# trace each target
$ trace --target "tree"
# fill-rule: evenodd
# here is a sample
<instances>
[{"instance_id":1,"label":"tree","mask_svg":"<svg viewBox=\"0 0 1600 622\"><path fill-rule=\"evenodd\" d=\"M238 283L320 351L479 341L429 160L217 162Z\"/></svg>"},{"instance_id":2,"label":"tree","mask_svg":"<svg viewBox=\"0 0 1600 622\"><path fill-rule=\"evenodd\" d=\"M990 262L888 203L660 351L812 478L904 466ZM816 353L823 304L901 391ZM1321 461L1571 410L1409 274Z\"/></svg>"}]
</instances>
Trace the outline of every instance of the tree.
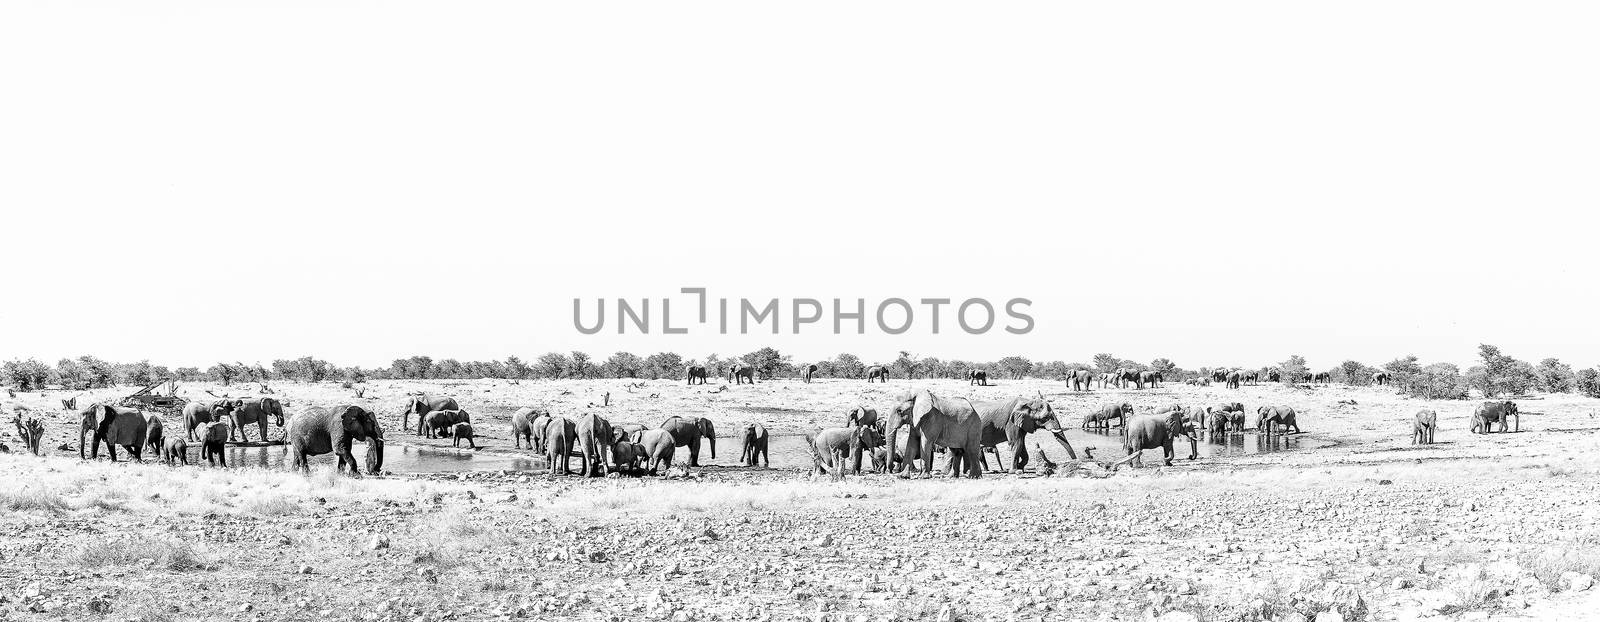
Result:
<instances>
[{"instance_id":1,"label":"tree","mask_svg":"<svg viewBox=\"0 0 1600 622\"><path fill-rule=\"evenodd\" d=\"M539 376L546 378L561 378L567 375L572 367L572 361L567 355L557 352L550 352L539 357L536 361L534 366Z\"/></svg>"},{"instance_id":2,"label":"tree","mask_svg":"<svg viewBox=\"0 0 1600 622\"><path fill-rule=\"evenodd\" d=\"M646 358L644 362L646 373L653 379L678 379L684 377L686 367L679 354L668 352L659 352Z\"/></svg>"},{"instance_id":3,"label":"tree","mask_svg":"<svg viewBox=\"0 0 1600 622\"><path fill-rule=\"evenodd\" d=\"M1097 372L1106 373L1113 372L1125 367L1125 362L1109 353L1100 353L1095 355L1092 360L1094 368Z\"/></svg>"},{"instance_id":4,"label":"tree","mask_svg":"<svg viewBox=\"0 0 1600 622\"><path fill-rule=\"evenodd\" d=\"M528 378L533 372L532 368L525 363L517 356L508 356L505 361L506 377L514 379L521 379Z\"/></svg>"},{"instance_id":5,"label":"tree","mask_svg":"<svg viewBox=\"0 0 1600 622\"><path fill-rule=\"evenodd\" d=\"M776 376L788 362L789 357L781 355L776 349L769 347L764 347L742 356L745 363L753 367L762 378L771 378Z\"/></svg>"},{"instance_id":6,"label":"tree","mask_svg":"<svg viewBox=\"0 0 1600 622\"><path fill-rule=\"evenodd\" d=\"M53 372L49 366L34 358L23 360L13 360L5 362L2 369L5 381L21 391L30 391L42 388L49 380Z\"/></svg>"},{"instance_id":7,"label":"tree","mask_svg":"<svg viewBox=\"0 0 1600 622\"><path fill-rule=\"evenodd\" d=\"M1149 367L1150 371L1161 373L1163 378L1170 381L1177 380L1181 380L1182 374L1176 364L1166 358L1157 358L1150 363Z\"/></svg>"},{"instance_id":8,"label":"tree","mask_svg":"<svg viewBox=\"0 0 1600 622\"><path fill-rule=\"evenodd\" d=\"M891 367L899 372L901 377L909 379L914 378L917 370L916 359L914 355L907 351L900 351L896 360L891 363Z\"/></svg>"},{"instance_id":9,"label":"tree","mask_svg":"<svg viewBox=\"0 0 1600 622\"><path fill-rule=\"evenodd\" d=\"M602 375L617 378L638 378L644 373L645 363L643 359L631 353L619 351L606 360L602 365Z\"/></svg>"},{"instance_id":10,"label":"tree","mask_svg":"<svg viewBox=\"0 0 1600 622\"><path fill-rule=\"evenodd\" d=\"M156 381L154 370L148 360L142 360L137 362L117 366L117 376L125 383L138 386L148 386Z\"/></svg>"},{"instance_id":11,"label":"tree","mask_svg":"<svg viewBox=\"0 0 1600 622\"><path fill-rule=\"evenodd\" d=\"M180 367L175 371L174 375L177 380L188 382L199 381L204 377L201 371L196 367Z\"/></svg>"},{"instance_id":12,"label":"tree","mask_svg":"<svg viewBox=\"0 0 1600 622\"><path fill-rule=\"evenodd\" d=\"M1481 390L1486 398L1505 394L1523 394L1538 384L1539 377L1532 365L1504 354L1497 347L1487 344L1480 344L1480 354L1483 364L1469 369L1467 375L1470 383Z\"/></svg>"},{"instance_id":13,"label":"tree","mask_svg":"<svg viewBox=\"0 0 1600 622\"><path fill-rule=\"evenodd\" d=\"M595 371L590 357L587 353L579 351L571 351L571 376L578 378L587 378L593 376Z\"/></svg>"},{"instance_id":14,"label":"tree","mask_svg":"<svg viewBox=\"0 0 1600 622\"><path fill-rule=\"evenodd\" d=\"M1576 382L1576 387L1584 396L1594 398L1600 398L1600 370L1590 368L1578 371Z\"/></svg>"},{"instance_id":15,"label":"tree","mask_svg":"<svg viewBox=\"0 0 1600 622\"><path fill-rule=\"evenodd\" d=\"M1540 362L1536 369L1538 380L1538 388L1543 391L1553 393L1564 393L1571 392L1576 384L1576 374L1570 365L1565 364L1554 358L1546 358Z\"/></svg>"},{"instance_id":16,"label":"tree","mask_svg":"<svg viewBox=\"0 0 1600 622\"><path fill-rule=\"evenodd\" d=\"M1408 386L1414 381L1416 376L1423 371L1416 355L1409 355L1393 360L1383 366L1384 370L1390 373L1392 384L1403 387Z\"/></svg>"},{"instance_id":17,"label":"tree","mask_svg":"<svg viewBox=\"0 0 1600 622\"><path fill-rule=\"evenodd\" d=\"M1019 356L1009 356L999 360L996 364L1004 375L1013 379L1020 379L1033 370L1033 364L1029 359Z\"/></svg>"},{"instance_id":18,"label":"tree","mask_svg":"<svg viewBox=\"0 0 1600 622\"><path fill-rule=\"evenodd\" d=\"M1037 372L1040 377L1058 380L1064 379L1070 368L1065 362L1057 360L1046 363L1039 366Z\"/></svg>"},{"instance_id":19,"label":"tree","mask_svg":"<svg viewBox=\"0 0 1600 622\"><path fill-rule=\"evenodd\" d=\"M206 379L219 382L225 386L229 385L236 379L240 377L242 372L238 367L225 363L219 362L206 370Z\"/></svg>"},{"instance_id":20,"label":"tree","mask_svg":"<svg viewBox=\"0 0 1600 622\"><path fill-rule=\"evenodd\" d=\"M1288 359L1278 365L1281 375L1281 382L1288 384L1302 381L1309 370L1306 364L1305 358L1299 355L1291 355Z\"/></svg>"},{"instance_id":21,"label":"tree","mask_svg":"<svg viewBox=\"0 0 1600 622\"><path fill-rule=\"evenodd\" d=\"M1457 366L1447 363L1436 363L1427 366L1414 376L1412 382L1402 387L1407 394L1424 399L1466 399L1468 395L1468 387Z\"/></svg>"},{"instance_id":22,"label":"tree","mask_svg":"<svg viewBox=\"0 0 1600 622\"><path fill-rule=\"evenodd\" d=\"M1347 384L1354 385L1365 385L1370 383L1371 376L1376 371L1357 361L1347 360L1332 372L1336 378Z\"/></svg>"},{"instance_id":23,"label":"tree","mask_svg":"<svg viewBox=\"0 0 1600 622\"><path fill-rule=\"evenodd\" d=\"M833 365L833 370L835 375L844 378L860 378L864 376L866 367L857 356L849 353L841 353L834 358Z\"/></svg>"}]
</instances>

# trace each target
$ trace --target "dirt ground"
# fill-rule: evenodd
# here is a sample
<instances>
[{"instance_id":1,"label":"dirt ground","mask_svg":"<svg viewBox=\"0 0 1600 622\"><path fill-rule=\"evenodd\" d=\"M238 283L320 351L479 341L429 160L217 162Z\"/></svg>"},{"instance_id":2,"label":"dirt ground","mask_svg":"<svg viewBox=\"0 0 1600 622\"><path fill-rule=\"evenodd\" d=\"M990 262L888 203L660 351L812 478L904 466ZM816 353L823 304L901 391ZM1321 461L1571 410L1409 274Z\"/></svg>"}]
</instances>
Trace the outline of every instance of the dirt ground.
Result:
<instances>
[{"instance_id":1,"label":"dirt ground","mask_svg":"<svg viewBox=\"0 0 1600 622\"><path fill-rule=\"evenodd\" d=\"M569 415L596 408L613 422L656 423L673 414L707 415L719 425L718 458L682 477L606 479L556 478L529 472L403 473L355 480L334 475L324 462L310 477L261 468L176 467L76 460L76 416L61 409L62 392L19 394L4 406L27 408L46 423L48 458L0 455L0 615L9 619L208 620L467 620L503 618L625 620L1227 620L1592 619L1600 601L1591 585L1600 572L1600 459L1594 454L1600 401L1564 395L1522 400L1522 432L1473 436L1465 431L1473 403L1412 401L1380 388L1249 386L1239 390L1173 385L1158 389L1072 393L1058 382L1023 380L970 388L965 381L777 381L725 388L716 378L706 387L663 381L374 381L360 400L336 383L272 385L291 415L308 406L361 402L382 414L390 445L449 445L399 431L398 412L409 391L453 395L472 413L484 457L515 454L505 422L514 408L538 404ZM1094 463L1066 464L1052 476L988 473L982 480L904 480L875 474L834 481L795 469L737 469L739 427L758 420L780 435L840 424L845 410L859 402L885 409L898 391L922 386L978 400L1046 394L1070 426L1096 403L1127 399L1142 413L1171 402L1293 406L1309 448L1186 460L1167 468L1149 451L1143 468L1107 473ZM1409 420L1423 406L1440 412L1438 444L1410 446ZM247 388L185 385L179 393L194 399ZM128 393L122 388L92 392L79 403Z\"/></svg>"}]
</instances>

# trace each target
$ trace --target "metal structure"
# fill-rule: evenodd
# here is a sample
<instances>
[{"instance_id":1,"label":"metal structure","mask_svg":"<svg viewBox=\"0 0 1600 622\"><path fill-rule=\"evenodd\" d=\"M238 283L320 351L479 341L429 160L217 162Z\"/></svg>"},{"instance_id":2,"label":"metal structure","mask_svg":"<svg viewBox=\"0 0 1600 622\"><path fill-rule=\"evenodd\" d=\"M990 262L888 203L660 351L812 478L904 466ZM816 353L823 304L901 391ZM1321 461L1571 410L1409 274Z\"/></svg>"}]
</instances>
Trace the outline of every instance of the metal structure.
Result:
<instances>
[{"instance_id":1,"label":"metal structure","mask_svg":"<svg viewBox=\"0 0 1600 622\"><path fill-rule=\"evenodd\" d=\"M171 416L180 416L188 401L184 398L176 396L177 385L174 380L168 378L153 383L128 396L121 398L117 405L149 411L156 411ZM162 395L159 389L165 385L166 394Z\"/></svg>"}]
</instances>

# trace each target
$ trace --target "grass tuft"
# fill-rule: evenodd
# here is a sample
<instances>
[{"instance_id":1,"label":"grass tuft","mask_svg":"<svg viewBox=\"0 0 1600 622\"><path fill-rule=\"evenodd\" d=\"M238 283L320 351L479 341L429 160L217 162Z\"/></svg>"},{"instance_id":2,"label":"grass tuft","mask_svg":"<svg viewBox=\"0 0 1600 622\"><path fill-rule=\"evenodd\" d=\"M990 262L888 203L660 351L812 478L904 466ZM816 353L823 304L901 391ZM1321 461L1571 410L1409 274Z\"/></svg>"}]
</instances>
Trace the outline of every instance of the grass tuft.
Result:
<instances>
[{"instance_id":1,"label":"grass tuft","mask_svg":"<svg viewBox=\"0 0 1600 622\"><path fill-rule=\"evenodd\" d=\"M28 488L16 491L0 492L0 506L12 511L42 511L52 513L59 513L69 509L69 505L59 494L54 491L32 488Z\"/></svg>"},{"instance_id":2,"label":"grass tuft","mask_svg":"<svg viewBox=\"0 0 1600 622\"><path fill-rule=\"evenodd\" d=\"M153 560L153 566L175 571L195 569L203 567L203 561L190 545L180 540L171 539L131 540L115 540L92 541L69 554L69 560L85 568L133 565L145 559Z\"/></svg>"}]
</instances>

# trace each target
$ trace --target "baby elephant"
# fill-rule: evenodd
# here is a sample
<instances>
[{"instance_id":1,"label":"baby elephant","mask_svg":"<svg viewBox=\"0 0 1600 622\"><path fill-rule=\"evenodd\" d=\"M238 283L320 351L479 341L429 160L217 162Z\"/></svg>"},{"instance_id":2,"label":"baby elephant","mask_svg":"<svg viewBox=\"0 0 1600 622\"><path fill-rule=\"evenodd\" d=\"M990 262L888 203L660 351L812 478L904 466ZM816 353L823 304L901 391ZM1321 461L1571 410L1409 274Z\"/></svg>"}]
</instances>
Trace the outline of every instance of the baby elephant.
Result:
<instances>
[{"instance_id":1,"label":"baby elephant","mask_svg":"<svg viewBox=\"0 0 1600 622\"><path fill-rule=\"evenodd\" d=\"M213 466L226 467L224 449L229 435L227 422L211 422L200 425L197 431L202 443L202 450L201 457Z\"/></svg>"},{"instance_id":2,"label":"baby elephant","mask_svg":"<svg viewBox=\"0 0 1600 622\"><path fill-rule=\"evenodd\" d=\"M1428 409L1423 409L1415 413L1412 444L1433 444L1436 427L1437 415L1435 411Z\"/></svg>"},{"instance_id":3,"label":"baby elephant","mask_svg":"<svg viewBox=\"0 0 1600 622\"><path fill-rule=\"evenodd\" d=\"M470 414L464 410L436 410L429 413L424 419L424 438L436 438L442 434L447 434L452 430L454 425L461 423L470 423Z\"/></svg>"},{"instance_id":4,"label":"baby elephant","mask_svg":"<svg viewBox=\"0 0 1600 622\"><path fill-rule=\"evenodd\" d=\"M740 462L752 467L757 466L758 457L766 466L771 466L768 457L768 431L760 424L750 424L745 427L743 435L743 450Z\"/></svg>"},{"instance_id":5,"label":"baby elephant","mask_svg":"<svg viewBox=\"0 0 1600 622\"><path fill-rule=\"evenodd\" d=\"M627 473L635 473L640 469L645 458L645 450L642 444L630 442L626 440L620 440L612 444L611 455L613 464L612 471Z\"/></svg>"},{"instance_id":6,"label":"baby elephant","mask_svg":"<svg viewBox=\"0 0 1600 622\"><path fill-rule=\"evenodd\" d=\"M453 440L453 447L459 447L460 442L464 440L469 444L469 448L476 450L477 448L474 443L474 433L471 424L466 422L455 423L450 429L449 433Z\"/></svg>"},{"instance_id":7,"label":"baby elephant","mask_svg":"<svg viewBox=\"0 0 1600 622\"><path fill-rule=\"evenodd\" d=\"M170 466L179 463L187 466L187 443L183 437L174 435L166 438L160 454L161 461Z\"/></svg>"}]
</instances>

